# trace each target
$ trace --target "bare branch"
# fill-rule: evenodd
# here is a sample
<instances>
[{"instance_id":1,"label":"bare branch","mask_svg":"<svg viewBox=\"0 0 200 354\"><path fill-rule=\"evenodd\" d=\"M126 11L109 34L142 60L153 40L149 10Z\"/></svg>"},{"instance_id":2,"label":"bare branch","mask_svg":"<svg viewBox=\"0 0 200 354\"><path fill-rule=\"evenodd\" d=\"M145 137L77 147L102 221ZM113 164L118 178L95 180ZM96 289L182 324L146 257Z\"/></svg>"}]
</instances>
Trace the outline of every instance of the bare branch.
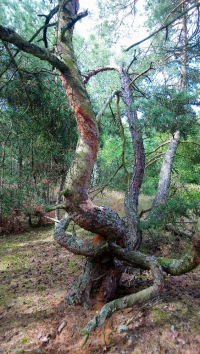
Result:
<instances>
[{"instance_id":1,"label":"bare branch","mask_svg":"<svg viewBox=\"0 0 200 354\"><path fill-rule=\"evenodd\" d=\"M200 147L200 144L196 142L188 141L182 141L179 143L186 144L192 144L196 145Z\"/></svg>"},{"instance_id":2,"label":"bare branch","mask_svg":"<svg viewBox=\"0 0 200 354\"><path fill-rule=\"evenodd\" d=\"M150 70L154 68L152 68L152 63L151 61L149 68L145 70L134 78L129 84L128 87L130 88L133 83L140 77L142 76Z\"/></svg>"},{"instance_id":3,"label":"bare branch","mask_svg":"<svg viewBox=\"0 0 200 354\"><path fill-rule=\"evenodd\" d=\"M116 90L114 91L113 91L107 99L106 101L98 113L96 117L96 121L99 122L101 117L105 111L107 107L110 103L114 97L114 96L120 91Z\"/></svg>"},{"instance_id":4,"label":"bare branch","mask_svg":"<svg viewBox=\"0 0 200 354\"><path fill-rule=\"evenodd\" d=\"M88 15L88 11L87 10L85 11L80 13L70 18L70 22L69 22L61 28L61 40L65 39L64 38L65 32L73 27L76 22L85 17Z\"/></svg>"},{"instance_id":5,"label":"bare branch","mask_svg":"<svg viewBox=\"0 0 200 354\"><path fill-rule=\"evenodd\" d=\"M146 157L155 152L162 147L170 142L170 140L169 140L165 142L160 145L156 148L150 152L146 154Z\"/></svg>"},{"instance_id":6,"label":"bare branch","mask_svg":"<svg viewBox=\"0 0 200 354\"><path fill-rule=\"evenodd\" d=\"M105 185L99 190L98 191L98 192L93 195L91 199L93 200L98 194L103 192L103 191L111 182L117 174L122 167L124 166L122 165L120 165L114 173L113 175Z\"/></svg>"},{"instance_id":7,"label":"bare branch","mask_svg":"<svg viewBox=\"0 0 200 354\"><path fill-rule=\"evenodd\" d=\"M47 24L46 24L40 27L37 31L31 38L29 41L30 42L32 42L38 35L43 29L44 31L45 34L43 34L43 40L45 44L46 49L48 45L47 44L46 36L47 28L51 27L56 26L57 22L53 22L55 23Z\"/></svg>"},{"instance_id":8,"label":"bare branch","mask_svg":"<svg viewBox=\"0 0 200 354\"><path fill-rule=\"evenodd\" d=\"M45 21L45 26L44 24L43 28L40 28L38 33L43 29L44 30L43 33L43 40L45 44L46 49L48 47L47 36L47 28L55 24L50 24L49 26L49 23L51 19L59 10L59 5L58 5L53 9L52 9L48 15L40 14L37 16L44 16L46 18Z\"/></svg>"},{"instance_id":9,"label":"bare branch","mask_svg":"<svg viewBox=\"0 0 200 354\"><path fill-rule=\"evenodd\" d=\"M97 69L93 70L86 75L81 75L85 77L84 81L83 79L84 84L86 84L92 76L96 75L101 72L106 71L110 71L114 70L115 71L119 71L118 68L114 67L106 66L102 67L101 67Z\"/></svg>"},{"instance_id":10,"label":"bare branch","mask_svg":"<svg viewBox=\"0 0 200 354\"><path fill-rule=\"evenodd\" d=\"M174 19L170 21L166 24L161 26L155 31L151 34L142 40L139 41L128 47L125 51L127 51L136 46L146 41L151 38L159 32L168 27L179 19L193 9L200 6L200 3L199 3L191 6L191 7L184 11Z\"/></svg>"},{"instance_id":11,"label":"bare branch","mask_svg":"<svg viewBox=\"0 0 200 354\"><path fill-rule=\"evenodd\" d=\"M162 157L158 158L154 160L150 163L145 166L145 169L149 167L149 166L153 164L157 161L162 159Z\"/></svg>"}]
</instances>

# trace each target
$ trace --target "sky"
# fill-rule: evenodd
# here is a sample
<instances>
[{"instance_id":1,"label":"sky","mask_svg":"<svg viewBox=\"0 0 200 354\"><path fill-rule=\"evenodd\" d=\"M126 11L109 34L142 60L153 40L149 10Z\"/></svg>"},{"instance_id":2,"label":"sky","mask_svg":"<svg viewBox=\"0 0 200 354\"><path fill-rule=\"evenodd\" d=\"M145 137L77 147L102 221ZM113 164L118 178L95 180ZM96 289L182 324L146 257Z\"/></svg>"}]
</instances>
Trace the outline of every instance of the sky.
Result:
<instances>
[{"instance_id":1,"label":"sky","mask_svg":"<svg viewBox=\"0 0 200 354\"><path fill-rule=\"evenodd\" d=\"M89 16L85 18L81 21L76 24L76 28L79 33L86 38L88 38L93 31L95 27L95 22L92 18L94 16L98 18L98 11L97 1L95 0L81 0L79 1L80 5L80 9L79 10L80 12L87 9L89 10ZM119 43L119 46L123 45L127 45L127 47L135 42L136 42L146 37L146 32L143 26L142 25L146 19L144 15L142 16L140 15L145 13L144 9L144 5L145 1L138 1L136 5L137 10L138 8L138 13L135 18L134 21L134 40L133 37L133 32L132 35L122 39L122 43Z\"/></svg>"}]
</instances>

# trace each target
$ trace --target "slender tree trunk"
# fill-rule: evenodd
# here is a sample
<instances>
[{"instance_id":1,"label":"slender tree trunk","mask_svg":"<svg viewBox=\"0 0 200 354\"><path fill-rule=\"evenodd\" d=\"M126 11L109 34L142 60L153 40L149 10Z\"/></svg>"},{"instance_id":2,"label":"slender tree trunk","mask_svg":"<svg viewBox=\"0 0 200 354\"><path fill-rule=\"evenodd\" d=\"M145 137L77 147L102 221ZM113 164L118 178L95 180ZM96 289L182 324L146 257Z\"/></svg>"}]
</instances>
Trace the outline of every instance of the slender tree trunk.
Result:
<instances>
[{"instance_id":1,"label":"slender tree trunk","mask_svg":"<svg viewBox=\"0 0 200 354\"><path fill-rule=\"evenodd\" d=\"M162 165L159 178L159 182L156 195L154 200L153 203L153 207L158 205L167 198L170 186L171 180L171 174L173 163L180 140L180 132L176 131L174 135L170 140L169 146L165 154Z\"/></svg>"},{"instance_id":2,"label":"slender tree trunk","mask_svg":"<svg viewBox=\"0 0 200 354\"><path fill-rule=\"evenodd\" d=\"M156 195L152 206L155 207L159 205L160 203L165 201L168 195L171 182L171 176L172 168L174 160L180 141L180 131L177 130L173 135L173 136L170 140L169 146L165 154L161 168L160 173L158 186ZM181 71L180 86L179 84L180 91L186 89L187 85L187 66L186 68L187 62L187 25L186 16L183 16L182 25L183 48L182 52L181 67ZM154 217L158 217L162 215L159 209L158 213L154 208L149 214L146 219L146 221L153 212ZM184 3L183 6L183 11L184 9Z\"/></svg>"},{"instance_id":3,"label":"slender tree trunk","mask_svg":"<svg viewBox=\"0 0 200 354\"><path fill-rule=\"evenodd\" d=\"M131 178L126 192L125 201L125 209L128 226L128 232L126 238L126 247L130 250L136 249L140 246L141 240L141 235L139 218L138 213L138 201L139 193L143 178L145 165L145 155L142 136L141 129L139 121L137 117L137 113L133 106L134 102L132 93L129 84L130 84L130 80L123 63L120 70L120 77L122 92L122 94L126 109L126 114L128 118L129 125L129 129L131 133L133 149L134 149L134 164L133 173Z\"/></svg>"}]
</instances>

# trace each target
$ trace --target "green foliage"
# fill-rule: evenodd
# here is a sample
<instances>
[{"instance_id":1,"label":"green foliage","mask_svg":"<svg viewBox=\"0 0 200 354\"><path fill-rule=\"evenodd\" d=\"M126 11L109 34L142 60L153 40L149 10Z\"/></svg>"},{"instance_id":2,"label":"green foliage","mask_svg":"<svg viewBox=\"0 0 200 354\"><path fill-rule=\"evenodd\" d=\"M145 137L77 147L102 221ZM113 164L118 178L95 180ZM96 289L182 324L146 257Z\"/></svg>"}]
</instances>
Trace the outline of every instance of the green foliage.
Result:
<instances>
[{"instance_id":1,"label":"green foliage","mask_svg":"<svg viewBox=\"0 0 200 354\"><path fill-rule=\"evenodd\" d=\"M53 189L58 183L61 174L65 175L71 163L75 149L77 138L77 127L70 108L66 101L66 97L56 73L49 70L48 65L45 64L42 71L38 66L39 60L22 55L18 62L21 68L21 77L12 65L3 78L8 74L12 77L2 89L0 92L0 99L2 103L2 108L0 112L0 142L3 142L9 131L11 122L13 126L9 140L6 145L5 151L4 174L4 188L2 197L3 207L3 212L6 216L11 208L17 208L25 204L49 203L49 199L56 198ZM9 60L4 50L5 54L3 64L6 67ZM2 145L0 145L0 157L2 152ZM26 70L23 69L26 64Z\"/></svg>"},{"instance_id":2,"label":"green foliage","mask_svg":"<svg viewBox=\"0 0 200 354\"><path fill-rule=\"evenodd\" d=\"M154 91L151 98L143 102L142 110L143 112L143 123L147 131L150 125L150 129L154 126L157 132L174 134L175 130L179 130L184 138L186 139L188 135L194 133L195 128L197 124L195 111L194 113L189 102L191 97L185 91L177 92L175 90L161 87L160 89Z\"/></svg>"},{"instance_id":3,"label":"green foliage","mask_svg":"<svg viewBox=\"0 0 200 354\"><path fill-rule=\"evenodd\" d=\"M182 220L189 219L200 216L200 192L198 187L194 188L189 188L187 189L183 188L179 191L173 188L171 190L171 194L166 201L162 203L155 207L155 214L163 217L155 218L153 212L147 221L141 223L141 227L143 230L148 229L154 230L153 232L156 234L160 232L161 229L165 229L165 226L169 224L175 225L178 220Z\"/></svg>"}]
</instances>

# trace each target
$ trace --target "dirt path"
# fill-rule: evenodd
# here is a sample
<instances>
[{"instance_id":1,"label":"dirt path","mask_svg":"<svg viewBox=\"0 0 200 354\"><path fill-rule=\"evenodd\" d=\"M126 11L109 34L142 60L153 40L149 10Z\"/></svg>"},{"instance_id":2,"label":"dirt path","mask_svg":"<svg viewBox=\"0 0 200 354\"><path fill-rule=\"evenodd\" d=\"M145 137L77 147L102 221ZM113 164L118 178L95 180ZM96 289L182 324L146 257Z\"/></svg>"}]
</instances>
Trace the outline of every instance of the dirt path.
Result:
<instances>
[{"instance_id":1,"label":"dirt path","mask_svg":"<svg viewBox=\"0 0 200 354\"><path fill-rule=\"evenodd\" d=\"M48 228L34 231L20 235L1 237L0 257L0 354L45 353L73 353L77 352L81 354L92 353L113 353L120 354L130 353L137 354L152 353L170 354L179 353L200 354L200 267L190 274L177 277L166 277L166 286L162 297L140 308L131 308L115 313L101 328L97 328L91 336L83 350L79 350L83 339L78 333L94 315L96 311L88 311L80 307L70 306L64 303L63 296L79 273L84 261L81 257L75 257L65 250L60 248L52 239L52 229ZM150 281L148 272L135 277L135 287L147 286ZM64 326L62 330L58 330L60 326Z\"/></svg>"}]
</instances>

